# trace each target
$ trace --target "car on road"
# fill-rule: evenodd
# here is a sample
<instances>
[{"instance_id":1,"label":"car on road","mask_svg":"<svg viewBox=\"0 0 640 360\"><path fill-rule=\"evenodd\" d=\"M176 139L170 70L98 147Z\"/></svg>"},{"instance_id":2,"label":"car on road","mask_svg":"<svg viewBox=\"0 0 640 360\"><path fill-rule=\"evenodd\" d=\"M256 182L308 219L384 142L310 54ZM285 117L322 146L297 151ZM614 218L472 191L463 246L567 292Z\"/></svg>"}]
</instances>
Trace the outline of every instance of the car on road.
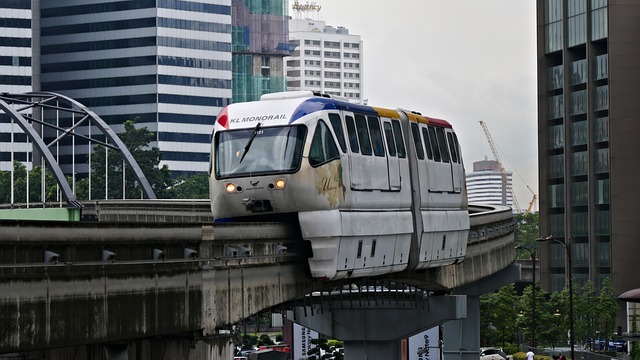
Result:
<instances>
[{"instance_id":1,"label":"car on road","mask_svg":"<svg viewBox=\"0 0 640 360\"><path fill-rule=\"evenodd\" d=\"M617 352L626 352L627 350L627 342L620 338L618 339L613 339L608 343L609 349L609 350L613 350Z\"/></svg>"},{"instance_id":2,"label":"car on road","mask_svg":"<svg viewBox=\"0 0 640 360\"><path fill-rule=\"evenodd\" d=\"M501 348L487 348L485 349L481 349L480 356L480 360L507 360L507 355L505 354Z\"/></svg>"}]
</instances>

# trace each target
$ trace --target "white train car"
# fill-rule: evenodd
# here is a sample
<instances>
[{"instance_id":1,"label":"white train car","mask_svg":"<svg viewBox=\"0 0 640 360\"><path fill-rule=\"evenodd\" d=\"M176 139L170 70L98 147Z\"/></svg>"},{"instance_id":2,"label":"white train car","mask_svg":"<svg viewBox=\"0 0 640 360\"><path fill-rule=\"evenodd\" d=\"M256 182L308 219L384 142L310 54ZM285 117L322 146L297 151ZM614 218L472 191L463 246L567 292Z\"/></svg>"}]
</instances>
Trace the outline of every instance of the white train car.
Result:
<instances>
[{"instance_id":1,"label":"white train car","mask_svg":"<svg viewBox=\"0 0 640 360\"><path fill-rule=\"evenodd\" d=\"M223 108L216 121L212 137L210 189L212 211L215 219L231 219L282 214L296 214L303 238L310 242L313 254L308 260L312 277L331 279L367 276L445 265L461 261L465 255L469 226L463 164L456 135L448 122L423 116L412 112L352 104L345 100L305 91L265 94L260 101L233 104Z\"/></svg>"}]
</instances>

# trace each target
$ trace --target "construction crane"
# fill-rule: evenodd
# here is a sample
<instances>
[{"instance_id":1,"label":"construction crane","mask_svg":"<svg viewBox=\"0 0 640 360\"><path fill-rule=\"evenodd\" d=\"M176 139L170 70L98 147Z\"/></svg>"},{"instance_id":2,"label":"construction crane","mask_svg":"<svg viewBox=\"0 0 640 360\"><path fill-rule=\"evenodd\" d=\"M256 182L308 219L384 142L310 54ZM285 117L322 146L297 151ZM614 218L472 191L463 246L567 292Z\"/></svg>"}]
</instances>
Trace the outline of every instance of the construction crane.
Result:
<instances>
[{"instance_id":1,"label":"construction crane","mask_svg":"<svg viewBox=\"0 0 640 360\"><path fill-rule=\"evenodd\" d=\"M483 121L479 121L480 124L484 132L489 144L495 160L498 162L499 168L503 176L507 189L507 193L511 195L514 207L515 212L520 213L521 209L512 188L512 186L508 179L507 173L499 157L497 150L487 126ZM532 206L533 202L529 206L529 210Z\"/></svg>"},{"instance_id":2,"label":"construction crane","mask_svg":"<svg viewBox=\"0 0 640 360\"><path fill-rule=\"evenodd\" d=\"M531 202L530 202L526 212L524 213L526 214L530 213L537 198L537 195L531 190L529 186L526 187L530 189L529 190L533 193L533 196Z\"/></svg>"}]
</instances>

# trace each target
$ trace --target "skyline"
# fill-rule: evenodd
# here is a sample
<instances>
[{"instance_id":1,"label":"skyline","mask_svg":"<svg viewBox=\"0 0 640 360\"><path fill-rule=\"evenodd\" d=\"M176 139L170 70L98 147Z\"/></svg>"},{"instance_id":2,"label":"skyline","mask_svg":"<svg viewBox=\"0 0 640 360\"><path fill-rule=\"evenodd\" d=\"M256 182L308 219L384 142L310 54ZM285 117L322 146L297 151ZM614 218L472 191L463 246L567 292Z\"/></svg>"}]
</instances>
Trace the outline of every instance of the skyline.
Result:
<instances>
[{"instance_id":1,"label":"skyline","mask_svg":"<svg viewBox=\"0 0 640 360\"><path fill-rule=\"evenodd\" d=\"M479 121L486 123L504 167L513 173L513 189L520 207L526 209L533 196L527 185L538 195L536 35L536 10L535 1L488 0L480 2L469 0L440 1L432 0L416 3L374 3L358 0L343 2L336 0L320 0L315 3L321 6L318 17L328 25L346 27L351 34L361 35L363 45L363 98L368 100L368 105L415 110L427 116L445 119L452 124L460 140L466 173L472 172L472 163L494 157ZM291 1L289 10L291 16L295 16ZM416 39L422 39L421 47L416 44ZM533 210L538 210L537 201Z\"/></svg>"}]
</instances>

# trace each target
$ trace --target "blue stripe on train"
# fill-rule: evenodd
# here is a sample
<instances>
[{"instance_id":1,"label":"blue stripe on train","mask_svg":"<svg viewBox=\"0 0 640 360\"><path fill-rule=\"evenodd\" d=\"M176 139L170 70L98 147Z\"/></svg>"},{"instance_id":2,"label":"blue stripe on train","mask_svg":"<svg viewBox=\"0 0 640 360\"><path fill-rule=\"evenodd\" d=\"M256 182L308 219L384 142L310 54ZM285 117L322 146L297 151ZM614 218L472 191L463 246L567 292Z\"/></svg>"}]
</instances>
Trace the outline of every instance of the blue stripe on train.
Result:
<instances>
[{"instance_id":1,"label":"blue stripe on train","mask_svg":"<svg viewBox=\"0 0 640 360\"><path fill-rule=\"evenodd\" d=\"M358 104L353 104L351 103L329 98L318 97L316 98L310 98L301 103L292 114L289 122L290 124L302 117L315 112L325 110L339 110L362 113L361 114L377 116L378 114L372 107Z\"/></svg>"}]
</instances>

